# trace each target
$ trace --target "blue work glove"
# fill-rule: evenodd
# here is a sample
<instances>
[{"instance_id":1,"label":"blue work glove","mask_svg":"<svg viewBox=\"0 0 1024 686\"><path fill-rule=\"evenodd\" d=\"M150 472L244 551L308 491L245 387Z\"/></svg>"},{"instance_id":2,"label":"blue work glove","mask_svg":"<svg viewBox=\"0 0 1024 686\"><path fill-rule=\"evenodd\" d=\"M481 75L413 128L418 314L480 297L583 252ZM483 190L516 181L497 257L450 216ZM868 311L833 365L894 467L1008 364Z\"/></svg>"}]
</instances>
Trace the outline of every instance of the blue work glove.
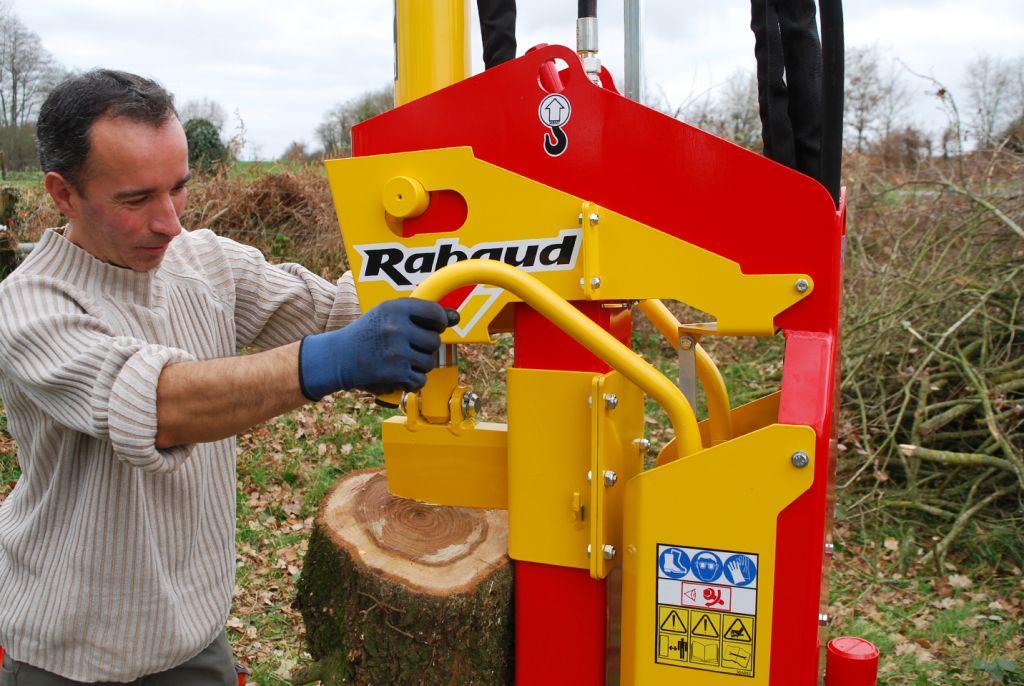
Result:
<instances>
[{"instance_id":1,"label":"blue work glove","mask_svg":"<svg viewBox=\"0 0 1024 686\"><path fill-rule=\"evenodd\" d=\"M381 303L345 327L324 333L307 336L302 340L299 356L299 375L301 390L304 396L314 401L339 390L359 389L379 394L400 390L410 391L419 390L426 382L426 373L435 367L441 332L459 322L459 314L434 302L411 298L401 298Z\"/></svg>"}]
</instances>

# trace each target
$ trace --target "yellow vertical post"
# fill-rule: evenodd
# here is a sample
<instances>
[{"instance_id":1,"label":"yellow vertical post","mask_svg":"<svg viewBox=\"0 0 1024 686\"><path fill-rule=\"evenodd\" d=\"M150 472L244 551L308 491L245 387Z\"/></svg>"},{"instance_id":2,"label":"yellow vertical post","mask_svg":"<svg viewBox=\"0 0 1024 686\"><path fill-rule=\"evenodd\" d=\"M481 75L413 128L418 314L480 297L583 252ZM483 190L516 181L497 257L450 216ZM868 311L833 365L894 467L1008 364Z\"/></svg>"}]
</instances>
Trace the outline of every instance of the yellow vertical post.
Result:
<instances>
[{"instance_id":1,"label":"yellow vertical post","mask_svg":"<svg viewBox=\"0 0 1024 686\"><path fill-rule=\"evenodd\" d=\"M470 18L469 6L466 0L395 0L395 30L396 64L395 105L400 106L470 76L469 24Z\"/></svg>"}]
</instances>

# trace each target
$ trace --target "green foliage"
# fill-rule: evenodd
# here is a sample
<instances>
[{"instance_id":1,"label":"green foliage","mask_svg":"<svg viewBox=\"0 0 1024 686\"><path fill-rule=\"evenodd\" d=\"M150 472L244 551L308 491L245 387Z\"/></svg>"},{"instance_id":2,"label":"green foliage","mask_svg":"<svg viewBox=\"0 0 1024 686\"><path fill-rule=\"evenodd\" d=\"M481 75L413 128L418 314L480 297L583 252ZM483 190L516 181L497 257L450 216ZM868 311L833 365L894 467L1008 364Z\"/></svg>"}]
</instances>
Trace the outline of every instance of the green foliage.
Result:
<instances>
[{"instance_id":1,"label":"green foliage","mask_svg":"<svg viewBox=\"0 0 1024 686\"><path fill-rule=\"evenodd\" d=\"M191 169L204 173L210 173L228 162L228 150L221 140L219 132L214 124L204 118L194 118L185 123L184 127L188 144L189 158L189 165Z\"/></svg>"},{"instance_id":2,"label":"green foliage","mask_svg":"<svg viewBox=\"0 0 1024 686\"><path fill-rule=\"evenodd\" d=\"M1004 658L998 658L992 662L975 661L974 666L988 674L996 683L1011 686L1024 684L1024 672L1019 671L1012 661Z\"/></svg>"}]
</instances>

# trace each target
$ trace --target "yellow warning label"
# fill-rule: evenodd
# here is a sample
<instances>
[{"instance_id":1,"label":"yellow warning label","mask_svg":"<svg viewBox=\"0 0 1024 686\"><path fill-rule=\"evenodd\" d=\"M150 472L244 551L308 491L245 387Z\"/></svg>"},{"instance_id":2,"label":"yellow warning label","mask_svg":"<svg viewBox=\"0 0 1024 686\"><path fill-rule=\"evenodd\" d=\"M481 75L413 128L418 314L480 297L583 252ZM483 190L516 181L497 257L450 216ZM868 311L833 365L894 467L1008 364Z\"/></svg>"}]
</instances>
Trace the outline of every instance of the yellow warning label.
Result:
<instances>
[{"instance_id":1,"label":"yellow warning label","mask_svg":"<svg viewBox=\"0 0 1024 686\"><path fill-rule=\"evenodd\" d=\"M672 605L658 604L657 609L657 641L658 649L656 663L748 677L754 677L756 634L756 617L709 610L689 609Z\"/></svg>"}]
</instances>

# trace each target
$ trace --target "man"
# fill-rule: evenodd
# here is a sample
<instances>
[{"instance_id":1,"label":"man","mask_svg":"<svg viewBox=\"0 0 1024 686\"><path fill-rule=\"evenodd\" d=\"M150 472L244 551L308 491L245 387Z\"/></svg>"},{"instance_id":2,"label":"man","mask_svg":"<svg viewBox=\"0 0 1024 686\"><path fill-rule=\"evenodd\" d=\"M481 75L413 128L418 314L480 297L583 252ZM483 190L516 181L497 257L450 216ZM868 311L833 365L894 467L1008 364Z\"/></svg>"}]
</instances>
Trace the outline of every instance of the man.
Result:
<instances>
[{"instance_id":1,"label":"man","mask_svg":"<svg viewBox=\"0 0 1024 686\"><path fill-rule=\"evenodd\" d=\"M11 432L18 444L22 477L0 508L0 643L6 650L0 686L97 682L226 686L236 680L224 630L234 583L235 434L273 416L342 389L388 390L420 388L433 365L440 333L458 317L436 304L407 298L383 304L360 317L350 273L335 286L297 265L270 266L258 251L205 231L184 232L178 220L188 197L187 143L169 94L153 81L121 72L98 70L65 80L49 97L40 111L37 134L46 189L69 224L45 232L31 256L0 285L0 389ZM254 346L265 351L236 358L236 346Z\"/></svg>"}]
</instances>

